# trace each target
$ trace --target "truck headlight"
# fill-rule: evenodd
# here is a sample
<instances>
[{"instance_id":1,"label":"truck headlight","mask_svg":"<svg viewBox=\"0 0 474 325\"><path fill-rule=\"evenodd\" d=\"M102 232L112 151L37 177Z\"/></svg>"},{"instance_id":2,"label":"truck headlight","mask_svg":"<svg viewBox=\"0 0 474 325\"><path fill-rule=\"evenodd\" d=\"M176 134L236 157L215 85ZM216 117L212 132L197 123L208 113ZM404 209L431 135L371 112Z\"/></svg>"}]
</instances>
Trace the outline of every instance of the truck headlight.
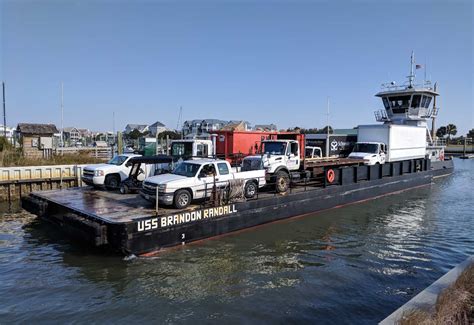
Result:
<instances>
[{"instance_id":1,"label":"truck headlight","mask_svg":"<svg viewBox=\"0 0 474 325\"><path fill-rule=\"evenodd\" d=\"M166 189L166 184L160 184L159 183L158 188L160 191L165 191Z\"/></svg>"},{"instance_id":2,"label":"truck headlight","mask_svg":"<svg viewBox=\"0 0 474 325\"><path fill-rule=\"evenodd\" d=\"M95 172L95 176L104 176L104 171L102 170L96 170Z\"/></svg>"}]
</instances>

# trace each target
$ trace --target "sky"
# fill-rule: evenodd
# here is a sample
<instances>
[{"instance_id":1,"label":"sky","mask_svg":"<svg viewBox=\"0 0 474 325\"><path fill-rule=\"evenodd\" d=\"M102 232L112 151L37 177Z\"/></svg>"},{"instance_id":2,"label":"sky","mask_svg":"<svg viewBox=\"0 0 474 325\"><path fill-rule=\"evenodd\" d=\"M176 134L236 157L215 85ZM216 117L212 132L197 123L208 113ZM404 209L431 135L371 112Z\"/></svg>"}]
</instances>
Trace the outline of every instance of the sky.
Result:
<instances>
[{"instance_id":1,"label":"sky","mask_svg":"<svg viewBox=\"0 0 474 325\"><path fill-rule=\"evenodd\" d=\"M336 128L351 128L357 125L376 123L373 112L382 108L381 101L373 95L381 90L380 84L391 81L404 83L409 72L411 50L415 52L416 62L427 66L427 77L438 82L440 112L437 125L456 124L460 135L474 127L473 0L429 1L268 1L172 1L0 0L1 21L0 78L6 82L7 125L15 126L19 122L54 123L61 128L61 81L64 85L64 126L74 126L98 131L121 130L129 123L150 124L158 120L172 128L177 128L180 106L183 120L213 118L228 120L247 120L254 124L276 123L279 128L295 127L320 128L326 125L326 103L329 96L329 124ZM423 81L423 70L418 70L417 81Z\"/></svg>"}]
</instances>

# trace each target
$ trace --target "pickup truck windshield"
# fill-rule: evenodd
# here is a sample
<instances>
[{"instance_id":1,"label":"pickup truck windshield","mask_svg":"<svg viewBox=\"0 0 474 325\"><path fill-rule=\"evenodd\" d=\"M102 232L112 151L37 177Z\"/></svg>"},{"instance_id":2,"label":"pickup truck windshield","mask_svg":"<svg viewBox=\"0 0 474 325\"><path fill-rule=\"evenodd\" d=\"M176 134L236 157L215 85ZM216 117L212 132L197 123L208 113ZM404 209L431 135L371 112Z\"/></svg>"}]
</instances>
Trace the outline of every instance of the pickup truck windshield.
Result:
<instances>
[{"instance_id":1,"label":"pickup truck windshield","mask_svg":"<svg viewBox=\"0 0 474 325\"><path fill-rule=\"evenodd\" d=\"M184 162L182 163L181 163L176 167L172 173L172 174L189 177L194 177L201 166L198 164L188 163Z\"/></svg>"},{"instance_id":2,"label":"pickup truck windshield","mask_svg":"<svg viewBox=\"0 0 474 325\"><path fill-rule=\"evenodd\" d=\"M116 165L118 166L123 164L127 159L129 157L125 156L116 156L107 163L107 164Z\"/></svg>"},{"instance_id":3,"label":"pickup truck windshield","mask_svg":"<svg viewBox=\"0 0 474 325\"><path fill-rule=\"evenodd\" d=\"M183 156L187 156L191 157L193 154L193 144L190 142L176 142L171 145L171 155L174 156L178 156L182 157Z\"/></svg>"},{"instance_id":4,"label":"pickup truck windshield","mask_svg":"<svg viewBox=\"0 0 474 325\"><path fill-rule=\"evenodd\" d=\"M305 151L305 158L313 158L313 148L310 149L306 148Z\"/></svg>"},{"instance_id":5,"label":"pickup truck windshield","mask_svg":"<svg viewBox=\"0 0 474 325\"><path fill-rule=\"evenodd\" d=\"M353 152L370 153L378 153L378 145L376 144L361 143L357 143L354 148Z\"/></svg>"},{"instance_id":6,"label":"pickup truck windshield","mask_svg":"<svg viewBox=\"0 0 474 325\"><path fill-rule=\"evenodd\" d=\"M263 153L266 154L280 155L284 155L286 151L286 143L278 142L264 142L263 145Z\"/></svg>"}]
</instances>

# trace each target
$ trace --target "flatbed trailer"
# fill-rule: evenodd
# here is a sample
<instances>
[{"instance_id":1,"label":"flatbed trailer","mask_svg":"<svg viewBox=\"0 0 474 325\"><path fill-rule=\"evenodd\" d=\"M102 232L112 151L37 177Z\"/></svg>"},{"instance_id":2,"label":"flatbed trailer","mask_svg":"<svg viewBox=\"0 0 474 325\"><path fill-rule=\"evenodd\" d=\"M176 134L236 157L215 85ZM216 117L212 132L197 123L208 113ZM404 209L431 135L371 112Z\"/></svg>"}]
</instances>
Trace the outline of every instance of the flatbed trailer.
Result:
<instances>
[{"instance_id":1,"label":"flatbed trailer","mask_svg":"<svg viewBox=\"0 0 474 325\"><path fill-rule=\"evenodd\" d=\"M35 192L22 199L22 206L28 211L56 225L66 233L92 246L105 248L122 254L149 255L154 254L166 248L225 234L280 220L316 212L362 201L417 187L431 185L432 178L450 174L453 169L452 161L437 162L433 167L428 159L418 159L373 166L340 166L332 165L324 167L327 174L331 170L335 173L331 183L326 176L323 181L317 185L295 186L283 195L270 190L258 193L254 199L246 199L238 201L229 201L219 205L205 201L182 210L160 208L156 211L154 205L144 200L138 195L128 195L94 190L90 188L77 188L39 192Z\"/></svg>"}]
</instances>

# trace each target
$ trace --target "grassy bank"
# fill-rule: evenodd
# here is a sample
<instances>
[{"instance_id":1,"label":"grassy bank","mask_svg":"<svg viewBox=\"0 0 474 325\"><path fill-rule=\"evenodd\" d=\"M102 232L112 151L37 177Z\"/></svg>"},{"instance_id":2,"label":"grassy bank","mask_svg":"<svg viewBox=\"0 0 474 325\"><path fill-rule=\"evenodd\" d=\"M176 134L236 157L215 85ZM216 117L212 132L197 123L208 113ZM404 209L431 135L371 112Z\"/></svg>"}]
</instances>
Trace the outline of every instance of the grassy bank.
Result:
<instances>
[{"instance_id":1,"label":"grassy bank","mask_svg":"<svg viewBox=\"0 0 474 325\"><path fill-rule=\"evenodd\" d=\"M30 166L52 165L85 164L101 163L105 161L103 159L91 157L87 152L83 152L75 154L61 155L54 155L48 159L35 159L23 157L21 151L14 149L8 149L0 152L0 167Z\"/></svg>"},{"instance_id":2,"label":"grassy bank","mask_svg":"<svg viewBox=\"0 0 474 325\"><path fill-rule=\"evenodd\" d=\"M401 319L400 324L405 325L416 325L421 324L425 325L450 324L474 324L474 265L470 265L459 277L453 285L443 291L439 296L436 303L434 314L419 310L414 310L407 313Z\"/></svg>"}]
</instances>

